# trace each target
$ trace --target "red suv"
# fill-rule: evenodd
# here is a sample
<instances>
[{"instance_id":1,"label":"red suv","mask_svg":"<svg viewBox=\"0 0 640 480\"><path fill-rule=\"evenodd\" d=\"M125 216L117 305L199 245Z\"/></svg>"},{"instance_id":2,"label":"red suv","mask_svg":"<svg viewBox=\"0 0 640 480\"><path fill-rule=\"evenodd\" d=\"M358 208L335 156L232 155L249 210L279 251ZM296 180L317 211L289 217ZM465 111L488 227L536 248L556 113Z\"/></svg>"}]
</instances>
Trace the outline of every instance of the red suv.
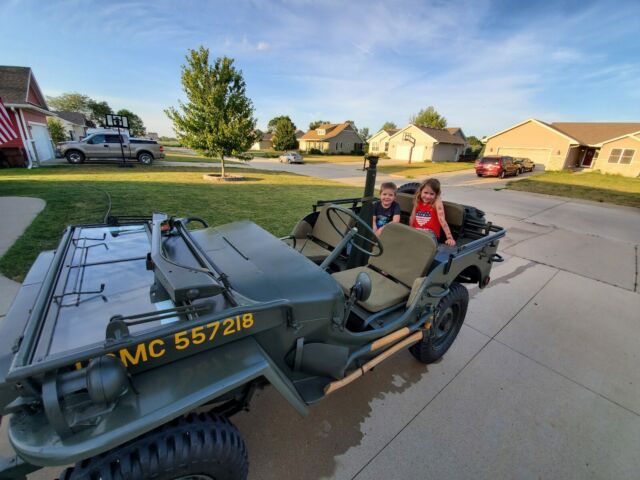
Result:
<instances>
[{"instance_id":1,"label":"red suv","mask_svg":"<svg viewBox=\"0 0 640 480\"><path fill-rule=\"evenodd\" d=\"M475 167L476 173L479 177L486 176L496 176L503 178L510 175L517 176L519 175L520 166L514 162L514 158L507 156L486 156L475 161Z\"/></svg>"}]
</instances>

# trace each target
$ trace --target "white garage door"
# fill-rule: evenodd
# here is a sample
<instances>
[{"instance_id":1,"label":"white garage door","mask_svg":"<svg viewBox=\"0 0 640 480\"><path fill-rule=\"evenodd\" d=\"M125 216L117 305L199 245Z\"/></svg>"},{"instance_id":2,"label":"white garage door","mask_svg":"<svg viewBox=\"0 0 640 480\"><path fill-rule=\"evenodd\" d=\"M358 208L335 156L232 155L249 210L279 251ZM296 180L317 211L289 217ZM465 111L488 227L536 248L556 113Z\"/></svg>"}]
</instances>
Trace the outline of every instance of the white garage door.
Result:
<instances>
[{"instance_id":1,"label":"white garage door","mask_svg":"<svg viewBox=\"0 0 640 480\"><path fill-rule=\"evenodd\" d=\"M424 160L425 146L423 145L416 145L413 150L411 156L412 163L413 162L421 162Z\"/></svg>"},{"instance_id":2,"label":"white garage door","mask_svg":"<svg viewBox=\"0 0 640 480\"><path fill-rule=\"evenodd\" d=\"M399 145L396 147L395 156L395 160L399 160L408 161L411 150L411 145Z\"/></svg>"},{"instance_id":3,"label":"white garage door","mask_svg":"<svg viewBox=\"0 0 640 480\"><path fill-rule=\"evenodd\" d=\"M537 164L546 166L550 156L551 148L530 148L500 147L497 154L509 156L516 158L528 158Z\"/></svg>"},{"instance_id":4,"label":"white garage door","mask_svg":"<svg viewBox=\"0 0 640 480\"><path fill-rule=\"evenodd\" d=\"M37 154L40 161L47 161L54 158L54 153L48 130L46 126L40 125L30 124L32 136L34 141Z\"/></svg>"}]
</instances>

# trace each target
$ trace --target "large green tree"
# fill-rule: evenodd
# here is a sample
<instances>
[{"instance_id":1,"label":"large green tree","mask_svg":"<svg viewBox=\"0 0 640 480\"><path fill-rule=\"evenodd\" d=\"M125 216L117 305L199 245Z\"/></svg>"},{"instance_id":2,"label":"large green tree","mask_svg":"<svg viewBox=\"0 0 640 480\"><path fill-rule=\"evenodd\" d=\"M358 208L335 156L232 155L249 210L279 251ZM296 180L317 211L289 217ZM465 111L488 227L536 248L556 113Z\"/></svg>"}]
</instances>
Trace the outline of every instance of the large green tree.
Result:
<instances>
[{"instance_id":1,"label":"large green tree","mask_svg":"<svg viewBox=\"0 0 640 480\"><path fill-rule=\"evenodd\" d=\"M287 115L279 118L273 131L273 137L272 139L274 150L287 150L296 149L298 144L295 133L296 133L296 126Z\"/></svg>"},{"instance_id":2,"label":"large green tree","mask_svg":"<svg viewBox=\"0 0 640 480\"><path fill-rule=\"evenodd\" d=\"M52 109L58 111L65 111L76 112L84 114L86 118L98 126L104 126L105 122L105 115L109 113L113 113L113 111L106 101L97 101L86 95L75 92L64 93L56 97L47 97L47 102Z\"/></svg>"},{"instance_id":3,"label":"large green tree","mask_svg":"<svg viewBox=\"0 0 640 480\"><path fill-rule=\"evenodd\" d=\"M358 133L359 133L362 138L366 141L370 136L368 127L364 127L360 129Z\"/></svg>"},{"instance_id":4,"label":"large green tree","mask_svg":"<svg viewBox=\"0 0 640 480\"><path fill-rule=\"evenodd\" d=\"M139 116L127 109L121 109L116 112L117 116L118 115L126 116L128 120L129 132L131 136L144 136L146 133L146 129L142 120Z\"/></svg>"},{"instance_id":5,"label":"large green tree","mask_svg":"<svg viewBox=\"0 0 640 480\"><path fill-rule=\"evenodd\" d=\"M411 117L409 122L416 125L442 129L447 126L447 122L446 118L442 116L437 112L433 106L430 106L425 109L421 109L418 114Z\"/></svg>"},{"instance_id":6,"label":"large green tree","mask_svg":"<svg viewBox=\"0 0 640 480\"><path fill-rule=\"evenodd\" d=\"M209 63L209 50L201 46L198 50L190 50L182 67L181 79L187 99L186 103L179 102L179 110L172 107L164 111L173 122L175 131L181 144L200 151L209 158L221 157L221 177L225 179L225 156L239 155L246 151L257 139L256 124L252 102L246 95L246 88L242 73L233 66L234 60L227 57L218 57L212 67Z\"/></svg>"},{"instance_id":7,"label":"large green tree","mask_svg":"<svg viewBox=\"0 0 640 480\"><path fill-rule=\"evenodd\" d=\"M50 117L47 121L50 134L52 141L55 143L63 142L67 140L67 136L63 126L59 120Z\"/></svg>"},{"instance_id":8,"label":"large green tree","mask_svg":"<svg viewBox=\"0 0 640 480\"><path fill-rule=\"evenodd\" d=\"M106 101L99 102L92 99L90 99L87 106L89 110L88 119L96 125L100 126L104 126L105 122L105 118L106 114L114 113L113 111Z\"/></svg>"},{"instance_id":9,"label":"large green tree","mask_svg":"<svg viewBox=\"0 0 640 480\"><path fill-rule=\"evenodd\" d=\"M269 122L267 126L267 132L270 133L274 133L277 124L279 120L283 119L287 119L289 122L293 123L290 118L289 116L278 116L273 118L269 121Z\"/></svg>"},{"instance_id":10,"label":"large green tree","mask_svg":"<svg viewBox=\"0 0 640 480\"><path fill-rule=\"evenodd\" d=\"M387 121L389 122L385 122L381 128L381 129L385 130L392 129L397 129L397 125L393 122Z\"/></svg>"}]
</instances>

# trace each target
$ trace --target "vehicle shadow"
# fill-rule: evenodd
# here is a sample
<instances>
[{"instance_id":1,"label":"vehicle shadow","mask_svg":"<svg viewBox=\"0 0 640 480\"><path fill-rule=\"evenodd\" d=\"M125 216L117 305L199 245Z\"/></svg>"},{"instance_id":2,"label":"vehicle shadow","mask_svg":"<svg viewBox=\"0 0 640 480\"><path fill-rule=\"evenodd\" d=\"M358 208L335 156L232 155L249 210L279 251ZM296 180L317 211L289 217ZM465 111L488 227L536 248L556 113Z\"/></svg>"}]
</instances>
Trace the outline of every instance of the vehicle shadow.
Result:
<instances>
[{"instance_id":1,"label":"vehicle shadow","mask_svg":"<svg viewBox=\"0 0 640 480\"><path fill-rule=\"evenodd\" d=\"M362 444L366 433L366 420L374 414L375 403L386 401L390 394L400 394L419 381L427 371L427 366L416 361L407 351L396 355L368 374L310 407L308 417L301 417L271 386L258 393L251 403L251 410L234 416L232 420L242 433L247 443L250 461L250 479L271 479L294 478L307 479L338 478L336 471L339 461L337 457ZM389 438L380 446L365 444L355 453L358 457L374 455L397 432L389 432Z\"/></svg>"}]
</instances>

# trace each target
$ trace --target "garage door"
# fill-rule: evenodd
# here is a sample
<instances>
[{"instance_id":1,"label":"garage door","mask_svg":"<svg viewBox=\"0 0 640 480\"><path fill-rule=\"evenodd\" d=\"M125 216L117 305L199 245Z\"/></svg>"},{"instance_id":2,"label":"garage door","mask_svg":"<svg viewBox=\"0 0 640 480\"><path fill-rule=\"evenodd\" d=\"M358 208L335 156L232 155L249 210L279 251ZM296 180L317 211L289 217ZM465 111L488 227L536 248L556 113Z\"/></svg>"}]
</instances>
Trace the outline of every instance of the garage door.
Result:
<instances>
[{"instance_id":1,"label":"garage door","mask_svg":"<svg viewBox=\"0 0 640 480\"><path fill-rule=\"evenodd\" d=\"M46 126L40 125L30 124L32 136L39 161L47 161L54 158L54 153L48 130Z\"/></svg>"},{"instance_id":2,"label":"garage door","mask_svg":"<svg viewBox=\"0 0 640 480\"><path fill-rule=\"evenodd\" d=\"M509 156L516 158L528 158L538 165L547 165L551 150L550 148L526 148L504 147L500 147L497 154Z\"/></svg>"},{"instance_id":3,"label":"garage door","mask_svg":"<svg viewBox=\"0 0 640 480\"><path fill-rule=\"evenodd\" d=\"M411 150L411 145L399 145L396 147L395 156L395 160L399 160L408 161Z\"/></svg>"}]
</instances>

